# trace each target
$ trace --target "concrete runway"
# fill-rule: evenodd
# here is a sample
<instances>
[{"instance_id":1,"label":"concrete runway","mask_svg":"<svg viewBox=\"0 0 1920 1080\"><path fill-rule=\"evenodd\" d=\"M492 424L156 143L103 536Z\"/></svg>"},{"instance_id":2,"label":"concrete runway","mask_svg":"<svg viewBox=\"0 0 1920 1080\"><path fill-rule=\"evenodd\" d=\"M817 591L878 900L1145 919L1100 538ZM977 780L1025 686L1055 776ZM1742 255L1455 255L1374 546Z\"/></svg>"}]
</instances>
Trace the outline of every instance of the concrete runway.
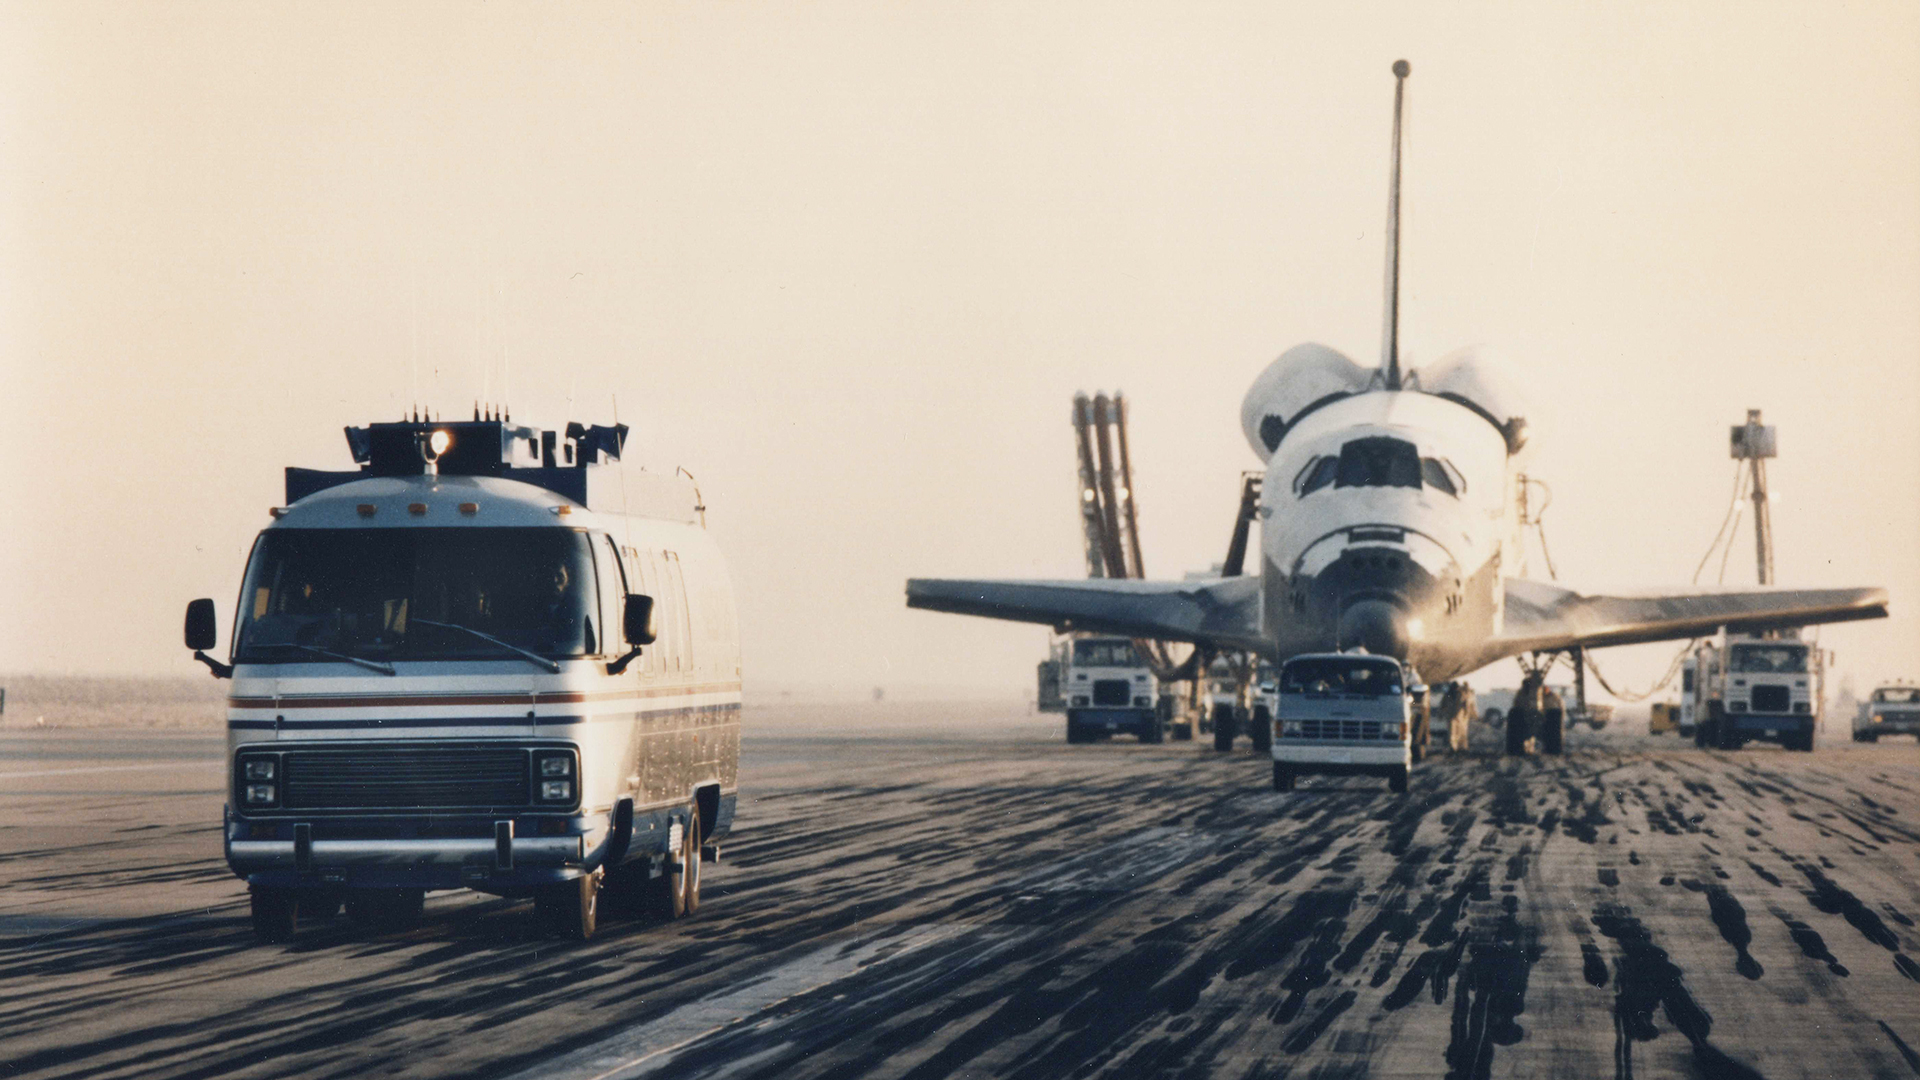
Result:
<instances>
[{"instance_id":1,"label":"concrete runway","mask_svg":"<svg viewBox=\"0 0 1920 1080\"><path fill-rule=\"evenodd\" d=\"M546 1080L628 1077L1740 1077L1914 1077L1920 1066L1920 748L1905 739L1864 747L1829 738L1815 754L1701 751L1674 739L1576 733L1564 759L1440 758L1419 769L1405 797L1372 780L1310 780L1290 796L1270 792L1265 760L1188 744L1065 746L1058 721L975 706L750 707L739 825L694 920L670 925L608 924L577 946L539 937L530 906L460 892L430 896L423 926L383 936L341 919L310 926L288 947L253 943L242 886L220 860L221 740L216 733L45 731L0 733L0 1077L510 1076Z\"/></svg>"}]
</instances>

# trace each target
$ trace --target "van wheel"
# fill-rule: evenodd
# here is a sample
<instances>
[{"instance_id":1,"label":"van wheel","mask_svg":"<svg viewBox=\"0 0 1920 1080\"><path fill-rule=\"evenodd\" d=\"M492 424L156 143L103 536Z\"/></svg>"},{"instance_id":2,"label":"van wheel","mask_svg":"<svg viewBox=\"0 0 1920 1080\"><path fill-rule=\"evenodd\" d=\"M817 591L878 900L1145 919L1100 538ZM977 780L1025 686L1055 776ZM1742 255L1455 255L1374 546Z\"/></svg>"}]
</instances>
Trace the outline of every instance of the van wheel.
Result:
<instances>
[{"instance_id":1,"label":"van wheel","mask_svg":"<svg viewBox=\"0 0 1920 1080\"><path fill-rule=\"evenodd\" d=\"M251 920L254 932L261 941L272 943L290 941L297 930L299 910L299 894L295 890L254 885L250 891Z\"/></svg>"},{"instance_id":2,"label":"van wheel","mask_svg":"<svg viewBox=\"0 0 1920 1080\"><path fill-rule=\"evenodd\" d=\"M1390 793L1403 794L1408 791L1409 783L1409 769L1405 766L1397 766L1388 776Z\"/></svg>"},{"instance_id":3,"label":"van wheel","mask_svg":"<svg viewBox=\"0 0 1920 1080\"><path fill-rule=\"evenodd\" d=\"M590 939L597 929L598 900L600 888L599 874L589 873L570 881L544 886L535 898L536 914L552 933L569 940L584 941Z\"/></svg>"},{"instance_id":4,"label":"van wheel","mask_svg":"<svg viewBox=\"0 0 1920 1080\"><path fill-rule=\"evenodd\" d=\"M1272 787L1277 792L1292 792L1295 787L1295 774L1293 769L1279 762L1274 762L1272 769Z\"/></svg>"}]
</instances>

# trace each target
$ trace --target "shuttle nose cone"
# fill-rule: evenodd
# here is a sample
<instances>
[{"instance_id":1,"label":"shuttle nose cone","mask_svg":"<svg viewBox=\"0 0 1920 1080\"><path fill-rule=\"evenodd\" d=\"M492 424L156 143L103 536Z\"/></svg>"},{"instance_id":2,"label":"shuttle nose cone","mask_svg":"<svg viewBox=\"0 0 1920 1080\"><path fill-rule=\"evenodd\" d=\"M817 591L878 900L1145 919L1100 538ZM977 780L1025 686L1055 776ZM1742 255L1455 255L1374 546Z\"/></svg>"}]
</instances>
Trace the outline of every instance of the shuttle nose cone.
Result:
<instances>
[{"instance_id":1,"label":"shuttle nose cone","mask_svg":"<svg viewBox=\"0 0 1920 1080\"><path fill-rule=\"evenodd\" d=\"M1341 615L1339 626L1339 644L1342 649L1362 646L1370 653L1389 656L1404 660L1408 655L1410 642L1405 613L1394 604L1381 600L1360 600L1348 606Z\"/></svg>"}]
</instances>

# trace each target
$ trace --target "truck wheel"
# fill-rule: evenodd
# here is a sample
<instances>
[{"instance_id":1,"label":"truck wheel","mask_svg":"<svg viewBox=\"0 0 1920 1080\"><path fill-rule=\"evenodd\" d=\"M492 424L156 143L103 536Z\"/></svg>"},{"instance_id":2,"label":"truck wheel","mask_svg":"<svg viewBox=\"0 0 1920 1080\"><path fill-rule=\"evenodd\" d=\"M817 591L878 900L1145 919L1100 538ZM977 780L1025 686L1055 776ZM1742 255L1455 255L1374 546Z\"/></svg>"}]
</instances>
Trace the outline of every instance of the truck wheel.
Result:
<instances>
[{"instance_id":1,"label":"truck wheel","mask_svg":"<svg viewBox=\"0 0 1920 1080\"><path fill-rule=\"evenodd\" d=\"M299 910L299 895L296 890L255 885L250 891L251 920L254 932L261 941L272 943L290 941L297 930Z\"/></svg>"},{"instance_id":2,"label":"truck wheel","mask_svg":"<svg viewBox=\"0 0 1920 1080\"><path fill-rule=\"evenodd\" d=\"M1292 792L1295 787L1295 773L1291 767L1276 761L1272 767L1272 787L1277 792Z\"/></svg>"},{"instance_id":3,"label":"truck wheel","mask_svg":"<svg viewBox=\"0 0 1920 1080\"><path fill-rule=\"evenodd\" d=\"M1869 743L1877 743L1878 739L1878 733L1867 733L1862 737L1862 741Z\"/></svg>"},{"instance_id":4,"label":"truck wheel","mask_svg":"<svg viewBox=\"0 0 1920 1080\"><path fill-rule=\"evenodd\" d=\"M1396 766L1388 777L1390 793L1403 794L1408 791L1409 783L1409 769L1405 766Z\"/></svg>"},{"instance_id":5,"label":"truck wheel","mask_svg":"<svg viewBox=\"0 0 1920 1080\"><path fill-rule=\"evenodd\" d=\"M1218 707L1213 710L1213 729L1214 749L1218 752L1226 752L1231 750L1236 733L1235 728L1235 719L1232 708Z\"/></svg>"},{"instance_id":6,"label":"truck wheel","mask_svg":"<svg viewBox=\"0 0 1920 1080\"><path fill-rule=\"evenodd\" d=\"M1171 734L1172 741L1191 741L1194 736L1194 722L1190 716L1173 723Z\"/></svg>"},{"instance_id":7,"label":"truck wheel","mask_svg":"<svg viewBox=\"0 0 1920 1080\"><path fill-rule=\"evenodd\" d=\"M1270 753L1272 740L1272 718L1265 709L1257 709L1254 714L1248 731L1255 751L1262 754Z\"/></svg>"},{"instance_id":8,"label":"truck wheel","mask_svg":"<svg viewBox=\"0 0 1920 1080\"><path fill-rule=\"evenodd\" d=\"M1565 726L1563 709L1548 708L1542 713L1537 736L1539 749L1542 753L1558 755L1563 753L1564 730Z\"/></svg>"},{"instance_id":9,"label":"truck wheel","mask_svg":"<svg viewBox=\"0 0 1920 1080\"><path fill-rule=\"evenodd\" d=\"M1157 713L1149 713L1143 719L1138 730L1138 738L1141 743L1148 744L1157 744L1163 742L1163 729L1162 722Z\"/></svg>"},{"instance_id":10,"label":"truck wheel","mask_svg":"<svg viewBox=\"0 0 1920 1080\"><path fill-rule=\"evenodd\" d=\"M1082 744L1091 742L1093 737L1079 722L1073 713L1069 713L1066 722L1066 739L1069 744Z\"/></svg>"},{"instance_id":11,"label":"truck wheel","mask_svg":"<svg viewBox=\"0 0 1920 1080\"><path fill-rule=\"evenodd\" d=\"M552 933L569 940L584 941L590 939L597 929L597 915L600 880L598 874L588 873L574 880L546 886L536 895L536 913Z\"/></svg>"}]
</instances>

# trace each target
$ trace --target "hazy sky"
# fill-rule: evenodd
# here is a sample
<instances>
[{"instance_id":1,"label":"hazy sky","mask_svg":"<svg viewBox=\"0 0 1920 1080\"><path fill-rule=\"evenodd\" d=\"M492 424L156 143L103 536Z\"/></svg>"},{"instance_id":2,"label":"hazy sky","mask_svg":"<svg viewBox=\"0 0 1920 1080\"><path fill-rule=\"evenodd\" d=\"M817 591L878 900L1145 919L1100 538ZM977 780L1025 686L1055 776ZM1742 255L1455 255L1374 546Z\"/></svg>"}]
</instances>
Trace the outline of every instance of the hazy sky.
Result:
<instances>
[{"instance_id":1,"label":"hazy sky","mask_svg":"<svg viewBox=\"0 0 1920 1080\"><path fill-rule=\"evenodd\" d=\"M348 468L341 426L397 417L411 401L463 415L476 397L507 401L525 423L629 422L638 463L697 474L738 584L749 684L958 685L984 694L1028 692L1044 629L904 610L906 576L1076 576L1082 573L1068 407L1073 390L1121 387L1129 394L1148 572L1169 577L1223 556L1241 470L1257 467L1236 426L1241 394L1272 356L1309 338L1376 359L1392 60L1411 60L1403 354L1416 364L1471 341L1496 346L1535 375L1536 472L1554 487L1547 525L1562 577L1612 590L1685 582L1722 518L1731 479L1725 432L1755 406L1780 428L1775 525L1783 584L1886 584L1895 617L1824 634L1857 680L1920 672L1920 6L1901 0L1863 3L1355 4L1298 3L83 4L12 2L0 13L0 671L191 673L179 626L185 600L210 594L229 619L246 546L282 497L282 467ZM1610 675L1643 683L1664 667L1670 646L1603 653ZM1728 580L1752 580L1751 535L1743 533Z\"/></svg>"}]
</instances>

